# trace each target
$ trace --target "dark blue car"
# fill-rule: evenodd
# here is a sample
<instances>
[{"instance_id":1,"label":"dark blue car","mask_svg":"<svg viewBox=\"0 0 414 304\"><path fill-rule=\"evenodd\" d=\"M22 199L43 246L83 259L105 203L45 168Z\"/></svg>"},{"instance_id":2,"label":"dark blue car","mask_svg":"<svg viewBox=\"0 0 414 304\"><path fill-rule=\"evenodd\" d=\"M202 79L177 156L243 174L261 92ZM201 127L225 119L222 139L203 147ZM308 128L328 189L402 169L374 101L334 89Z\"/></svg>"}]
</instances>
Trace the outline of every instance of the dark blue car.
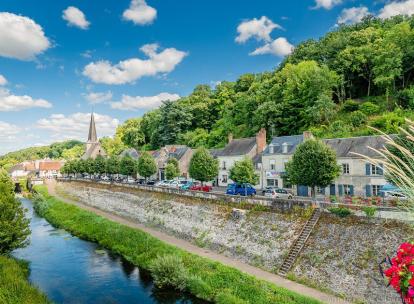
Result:
<instances>
[{"instance_id":1,"label":"dark blue car","mask_svg":"<svg viewBox=\"0 0 414 304\"><path fill-rule=\"evenodd\" d=\"M226 194L231 195L251 196L256 195L256 190L252 185L248 184L229 184L226 191Z\"/></svg>"}]
</instances>

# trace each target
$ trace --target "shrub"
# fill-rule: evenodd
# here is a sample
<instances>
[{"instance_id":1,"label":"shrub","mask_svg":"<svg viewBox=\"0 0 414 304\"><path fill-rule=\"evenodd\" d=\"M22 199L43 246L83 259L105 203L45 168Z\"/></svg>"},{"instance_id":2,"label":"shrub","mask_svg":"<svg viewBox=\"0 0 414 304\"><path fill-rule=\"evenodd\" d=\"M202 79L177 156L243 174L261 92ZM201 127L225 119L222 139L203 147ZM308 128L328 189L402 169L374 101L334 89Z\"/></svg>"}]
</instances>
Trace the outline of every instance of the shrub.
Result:
<instances>
[{"instance_id":1,"label":"shrub","mask_svg":"<svg viewBox=\"0 0 414 304\"><path fill-rule=\"evenodd\" d=\"M371 122L371 126L372 126L386 133L398 133L399 129L399 127L403 126L405 122L404 116L399 113L394 112L390 112L378 117Z\"/></svg>"},{"instance_id":2,"label":"shrub","mask_svg":"<svg viewBox=\"0 0 414 304\"><path fill-rule=\"evenodd\" d=\"M327 209L333 214L337 215L339 217L344 218L348 216L352 213L350 209L342 207L332 207Z\"/></svg>"},{"instance_id":3,"label":"shrub","mask_svg":"<svg viewBox=\"0 0 414 304\"><path fill-rule=\"evenodd\" d=\"M362 206L362 211L365 213L368 218L370 218L374 217L377 211L377 207L373 206L364 206L363 208Z\"/></svg>"},{"instance_id":4,"label":"shrub","mask_svg":"<svg viewBox=\"0 0 414 304\"><path fill-rule=\"evenodd\" d=\"M353 100L348 100L344 102L342 106L342 110L345 112L353 112L358 110L359 108L359 103Z\"/></svg>"},{"instance_id":5,"label":"shrub","mask_svg":"<svg viewBox=\"0 0 414 304\"><path fill-rule=\"evenodd\" d=\"M228 292L224 292L220 293L216 296L215 301L218 304L247 304L247 302L243 300L242 300Z\"/></svg>"},{"instance_id":6,"label":"shrub","mask_svg":"<svg viewBox=\"0 0 414 304\"><path fill-rule=\"evenodd\" d=\"M348 119L350 123L353 127L358 127L366 123L367 119L367 117L363 112L359 111L355 111L349 115Z\"/></svg>"},{"instance_id":7,"label":"shrub","mask_svg":"<svg viewBox=\"0 0 414 304\"><path fill-rule=\"evenodd\" d=\"M155 285L160 288L169 287L182 291L186 289L187 286L186 282L187 282L188 273L181 258L178 255L170 254L168 255L160 256L156 258L149 268L152 276L153 276Z\"/></svg>"},{"instance_id":8,"label":"shrub","mask_svg":"<svg viewBox=\"0 0 414 304\"><path fill-rule=\"evenodd\" d=\"M371 102L365 102L359 106L359 110L365 114L368 115L373 115L379 113L380 109L381 108L377 105Z\"/></svg>"}]
</instances>

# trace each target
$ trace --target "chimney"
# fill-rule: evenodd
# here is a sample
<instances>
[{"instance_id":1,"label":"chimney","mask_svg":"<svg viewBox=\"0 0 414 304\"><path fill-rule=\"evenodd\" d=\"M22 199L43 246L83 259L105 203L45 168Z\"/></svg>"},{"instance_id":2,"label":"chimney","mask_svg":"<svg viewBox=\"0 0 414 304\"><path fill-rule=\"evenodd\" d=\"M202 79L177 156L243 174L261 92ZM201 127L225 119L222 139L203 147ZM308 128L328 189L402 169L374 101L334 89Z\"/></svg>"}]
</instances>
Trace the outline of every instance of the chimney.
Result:
<instances>
[{"instance_id":1,"label":"chimney","mask_svg":"<svg viewBox=\"0 0 414 304\"><path fill-rule=\"evenodd\" d=\"M313 132L308 131L304 131L303 133L303 137L304 141L311 139L315 138L314 137L312 133Z\"/></svg>"},{"instance_id":2,"label":"chimney","mask_svg":"<svg viewBox=\"0 0 414 304\"><path fill-rule=\"evenodd\" d=\"M256 134L256 143L257 149L256 153L258 154L262 153L265 148L266 144L266 130L267 129L263 128Z\"/></svg>"},{"instance_id":3,"label":"chimney","mask_svg":"<svg viewBox=\"0 0 414 304\"><path fill-rule=\"evenodd\" d=\"M233 133L229 133L228 136L228 143L231 143L233 140Z\"/></svg>"}]
</instances>

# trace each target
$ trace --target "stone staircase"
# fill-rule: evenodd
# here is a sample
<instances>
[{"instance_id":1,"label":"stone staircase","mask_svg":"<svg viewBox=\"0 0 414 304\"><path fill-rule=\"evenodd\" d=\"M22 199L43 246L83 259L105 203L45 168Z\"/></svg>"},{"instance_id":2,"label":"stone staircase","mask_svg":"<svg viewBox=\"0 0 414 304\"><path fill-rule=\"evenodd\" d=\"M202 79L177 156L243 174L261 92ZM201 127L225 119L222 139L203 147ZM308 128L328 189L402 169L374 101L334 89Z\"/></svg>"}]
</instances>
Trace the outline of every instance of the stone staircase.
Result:
<instances>
[{"instance_id":1,"label":"stone staircase","mask_svg":"<svg viewBox=\"0 0 414 304\"><path fill-rule=\"evenodd\" d=\"M321 211L319 208L315 208L311 217L306 223L303 228L298 238L294 242L290 249L289 253L285 259L279 270L279 275L285 276L289 271L292 267L296 260L299 254L306 243L313 229L317 223L321 215Z\"/></svg>"}]
</instances>

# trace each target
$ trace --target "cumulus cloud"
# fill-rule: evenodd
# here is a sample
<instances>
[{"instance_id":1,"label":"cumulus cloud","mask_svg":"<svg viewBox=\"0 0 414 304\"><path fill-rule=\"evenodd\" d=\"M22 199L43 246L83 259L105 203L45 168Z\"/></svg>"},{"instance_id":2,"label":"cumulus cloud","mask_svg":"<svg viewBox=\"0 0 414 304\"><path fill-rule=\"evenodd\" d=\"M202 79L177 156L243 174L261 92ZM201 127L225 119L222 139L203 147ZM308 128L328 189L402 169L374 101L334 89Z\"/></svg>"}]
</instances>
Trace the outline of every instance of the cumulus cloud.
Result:
<instances>
[{"instance_id":1,"label":"cumulus cloud","mask_svg":"<svg viewBox=\"0 0 414 304\"><path fill-rule=\"evenodd\" d=\"M91 92L87 94L84 94L85 99L91 104L97 104L110 101L112 99L112 95L113 96L111 91L106 91L108 92Z\"/></svg>"},{"instance_id":2,"label":"cumulus cloud","mask_svg":"<svg viewBox=\"0 0 414 304\"><path fill-rule=\"evenodd\" d=\"M342 2L342 0L315 0L315 9L323 8L329 10L335 6L341 4Z\"/></svg>"},{"instance_id":3,"label":"cumulus cloud","mask_svg":"<svg viewBox=\"0 0 414 304\"><path fill-rule=\"evenodd\" d=\"M277 56L281 56L282 57L291 54L294 48L294 46L293 45L289 43L287 39L283 37L280 37L269 43L268 43L263 46L258 48L254 51L249 54L253 56L257 55L270 54Z\"/></svg>"},{"instance_id":4,"label":"cumulus cloud","mask_svg":"<svg viewBox=\"0 0 414 304\"><path fill-rule=\"evenodd\" d=\"M11 94L9 90L0 88L0 112L18 111L30 108L38 107L39 108L51 108L53 105L46 100L42 99L35 99L30 96L25 95L21 96Z\"/></svg>"},{"instance_id":5,"label":"cumulus cloud","mask_svg":"<svg viewBox=\"0 0 414 304\"><path fill-rule=\"evenodd\" d=\"M7 84L8 82L6 78L2 75L0 73L0 86L3 86Z\"/></svg>"},{"instance_id":6,"label":"cumulus cloud","mask_svg":"<svg viewBox=\"0 0 414 304\"><path fill-rule=\"evenodd\" d=\"M128 9L123 12L123 18L126 20L131 21L135 24L140 25L150 24L156 19L157 13L156 9L148 5L145 0L132 0Z\"/></svg>"},{"instance_id":7,"label":"cumulus cloud","mask_svg":"<svg viewBox=\"0 0 414 304\"><path fill-rule=\"evenodd\" d=\"M241 43L245 42L251 38L255 38L256 40L263 41L271 41L270 33L277 28L281 29L282 27L280 25L273 23L270 19L263 15L260 19L255 18L253 19L244 21L238 25L237 29L238 35L235 40L236 42Z\"/></svg>"},{"instance_id":8,"label":"cumulus cloud","mask_svg":"<svg viewBox=\"0 0 414 304\"><path fill-rule=\"evenodd\" d=\"M187 54L186 52L180 51L174 48L169 48L157 53L158 48L158 44L146 44L140 50L149 58L147 59L131 58L113 65L107 60L89 63L83 70L83 75L89 77L94 83L115 84L121 84L130 83L144 76L153 76L160 73L168 73L174 70L176 66L180 63Z\"/></svg>"},{"instance_id":9,"label":"cumulus cloud","mask_svg":"<svg viewBox=\"0 0 414 304\"><path fill-rule=\"evenodd\" d=\"M394 1L387 4L380 10L379 17L383 19L389 18L396 15L406 15L410 16L414 14L414 0L408 0L404 1Z\"/></svg>"},{"instance_id":10,"label":"cumulus cloud","mask_svg":"<svg viewBox=\"0 0 414 304\"><path fill-rule=\"evenodd\" d=\"M177 94L161 93L154 96L138 96L132 97L134 96L123 95L121 101L111 103L111 107L114 109L125 110L132 110L153 109L159 107L163 101L176 101L181 97Z\"/></svg>"},{"instance_id":11,"label":"cumulus cloud","mask_svg":"<svg viewBox=\"0 0 414 304\"><path fill-rule=\"evenodd\" d=\"M33 60L36 55L40 54L49 48L51 45L48 39L45 35L41 26L37 24L30 18L13 14L12 13L2 12L0 15L0 56L19 59L22 60Z\"/></svg>"},{"instance_id":12,"label":"cumulus cloud","mask_svg":"<svg viewBox=\"0 0 414 304\"><path fill-rule=\"evenodd\" d=\"M89 129L90 113L82 113L78 112L70 115L58 114L53 114L49 117L38 120L36 124L37 128L49 131L51 132L51 136L60 140L72 138L73 139L85 140ZM112 136L115 132L116 129L119 124L119 120L106 115L95 114L95 120L97 131L100 136Z\"/></svg>"},{"instance_id":13,"label":"cumulus cloud","mask_svg":"<svg viewBox=\"0 0 414 304\"><path fill-rule=\"evenodd\" d=\"M69 26L74 26L85 30L89 28L90 22L86 19L85 15L82 11L75 7L71 6L68 7L68 8L63 11L63 13L62 18L67 21Z\"/></svg>"},{"instance_id":14,"label":"cumulus cloud","mask_svg":"<svg viewBox=\"0 0 414 304\"><path fill-rule=\"evenodd\" d=\"M339 24L352 24L360 22L363 18L369 15L369 11L367 7L351 7L353 8L343 9L340 15L337 20L338 25Z\"/></svg>"}]
</instances>

